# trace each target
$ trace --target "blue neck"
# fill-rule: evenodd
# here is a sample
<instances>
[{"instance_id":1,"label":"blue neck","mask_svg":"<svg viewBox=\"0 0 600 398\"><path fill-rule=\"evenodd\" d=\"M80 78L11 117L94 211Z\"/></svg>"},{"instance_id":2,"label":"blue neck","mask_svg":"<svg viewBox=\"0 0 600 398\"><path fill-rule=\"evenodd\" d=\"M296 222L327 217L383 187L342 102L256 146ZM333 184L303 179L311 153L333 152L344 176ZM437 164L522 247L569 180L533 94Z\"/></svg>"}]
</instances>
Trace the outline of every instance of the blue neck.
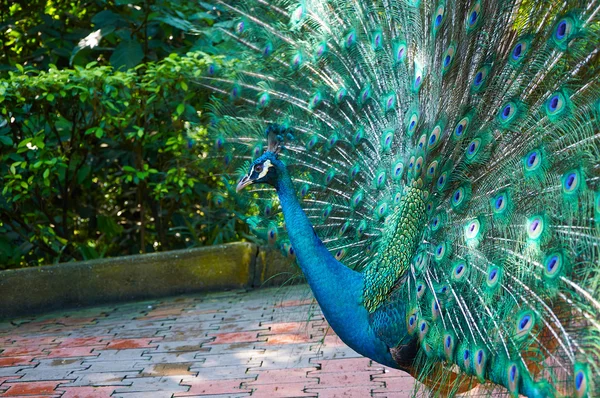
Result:
<instances>
[{"instance_id":1,"label":"blue neck","mask_svg":"<svg viewBox=\"0 0 600 398\"><path fill-rule=\"evenodd\" d=\"M342 264L333 257L316 234L308 218L298 202L291 179L284 164L277 160L278 181L275 187L279 197L292 247L296 255L299 264L328 322L343 342L362 355L373 359L382 364L393 367L397 366L393 360L386 345L376 337L369 323L368 314L363 303L364 276L360 273L352 270Z\"/></svg>"}]
</instances>

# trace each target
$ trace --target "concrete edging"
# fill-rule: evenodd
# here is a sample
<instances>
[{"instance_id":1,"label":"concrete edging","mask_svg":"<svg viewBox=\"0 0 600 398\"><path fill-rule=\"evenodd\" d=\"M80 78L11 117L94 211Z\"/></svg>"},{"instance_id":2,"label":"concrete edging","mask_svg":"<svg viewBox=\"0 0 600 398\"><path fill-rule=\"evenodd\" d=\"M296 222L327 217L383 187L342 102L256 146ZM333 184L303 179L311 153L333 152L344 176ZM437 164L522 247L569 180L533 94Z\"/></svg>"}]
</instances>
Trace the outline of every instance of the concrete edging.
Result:
<instances>
[{"instance_id":1,"label":"concrete edging","mask_svg":"<svg viewBox=\"0 0 600 398\"><path fill-rule=\"evenodd\" d=\"M191 249L103 259L5 271L0 271L0 319L10 318L57 309L161 297L179 294L239 288L248 288L285 283L291 276L299 273L299 269L275 250L250 243L240 242L229 244Z\"/></svg>"}]
</instances>

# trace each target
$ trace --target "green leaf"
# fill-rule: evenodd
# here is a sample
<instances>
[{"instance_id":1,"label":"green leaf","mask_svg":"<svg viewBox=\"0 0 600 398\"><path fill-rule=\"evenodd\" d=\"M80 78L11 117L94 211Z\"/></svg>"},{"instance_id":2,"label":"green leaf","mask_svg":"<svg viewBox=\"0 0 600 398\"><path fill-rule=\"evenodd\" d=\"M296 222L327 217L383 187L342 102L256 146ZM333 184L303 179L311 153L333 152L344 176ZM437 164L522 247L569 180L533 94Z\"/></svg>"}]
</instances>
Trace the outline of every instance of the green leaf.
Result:
<instances>
[{"instance_id":1,"label":"green leaf","mask_svg":"<svg viewBox=\"0 0 600 398\"><path fill-rule=\"evenodd\" d=\"M181 103L177 106L177 107L176 111L178 115L180 115L184 112L185 108L185 104Z\"/></svg>"},{"instance_id":2,"label":"green leaf","mask_svg":"<svg viewBox=\"0 0 600 398\"><path fill-rule=\"evenodd\" d=\"M188 86L186 82L185 81L181 81L180 84L181 84L181 88L185 91L189 90L188 89Z\"/></svg>"},{"instance_id":3,"label":"green leaf","mask_svg":"<svg viewBox=\"0 0 600 398\"><path fill-rule=\"evenodd\" d=\"M11 138L7 136L0 136L0 143L1 143L6 146L12 146L13 144L13 142Z\"/></svg>"},{"instance_id":4,"label":"green leaf","mask_svg":"<svg viewBox=\"0 0 600 398\"><path fill-rule=\"evenodd\" d=\"M116 69L124 68L125 69L130 69L138 65L144 59L144 53L141 44L133 40L125 41L119 44L115 49L110 59L111 65Z\"/></svg>"}]
</instances>

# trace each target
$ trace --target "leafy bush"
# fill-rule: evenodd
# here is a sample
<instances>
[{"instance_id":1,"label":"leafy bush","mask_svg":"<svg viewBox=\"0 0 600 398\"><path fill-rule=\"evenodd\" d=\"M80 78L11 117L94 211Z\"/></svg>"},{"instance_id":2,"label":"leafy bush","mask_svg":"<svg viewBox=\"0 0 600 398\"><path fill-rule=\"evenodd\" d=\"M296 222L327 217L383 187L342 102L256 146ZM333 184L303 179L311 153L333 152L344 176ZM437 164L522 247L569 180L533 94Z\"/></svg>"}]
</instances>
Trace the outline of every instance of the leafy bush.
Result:
<instances>
[{"instance_id":1,"label":"leafy bush","mask_svg":"<svg viewBox=\"0 0 600 398\"><path fill-rule=\"evenodd\" d=\"M214 43L222 41L218 32L210 27L228 23L219 21L229 18L225 8L204 2L173 0L66 0L61 1L33 0L26 2L15 2L11 0L0 0L0 71L13 70L19 64L46 70L51 64L64 68L76 65L83 66L95 60L101 65L109 64L116 68L131 68L143 62L160 60L175 52L181 54L201 49L204 53L217 54Z\"/></svg>"},{"instance_id":2,"label":"leafy bush","mask_svg":"<svg viewBox=\"0 0 600 398\"><path fill-rule=\"evenodd\" d=\"M211 65L236 62L200 53L190 53L184 56L172 55L158 62L150 62L127 71L115 71L111 66L90 65L61 70L53 66L46 72L20 69L20 73L9 72L9 77L0 82L0 267L7 268L203 245L238 239L246 228L225 202L230 199L215 193L226 188L215 174L215 169L207 155L206 121L201 112L209 94L193 81Z\"/></svg>"}]
</instances>

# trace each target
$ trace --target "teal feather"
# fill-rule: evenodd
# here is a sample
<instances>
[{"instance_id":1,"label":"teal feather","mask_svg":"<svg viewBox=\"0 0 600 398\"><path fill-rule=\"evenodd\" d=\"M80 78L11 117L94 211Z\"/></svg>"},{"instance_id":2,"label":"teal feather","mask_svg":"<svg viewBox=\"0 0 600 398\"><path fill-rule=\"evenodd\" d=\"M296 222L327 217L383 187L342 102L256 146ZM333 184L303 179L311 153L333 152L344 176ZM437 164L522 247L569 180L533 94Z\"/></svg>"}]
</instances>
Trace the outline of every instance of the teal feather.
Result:
<instances>
[{"instance_id":1,"label":"teal feather","mask_svg":"<svg viewBox=\"0 0 600 398\"><path fill-rule=\"evenodd\" d=\"M351 348L384 364L408 371L427 387L449 396L489 382L510 395L600 397L600 50L600 4L597 0L549 1L480 1L254 0L231 2L214 0L238 16L229 29L221 26L223 36L239 43L240 69L228 70L210 64L198 81L216 94L209 105L214 155L240 183L267 183L277 190L254 184L247 200L254 230L299 263L333 329Z\"/></svg>"}]
</instances>

